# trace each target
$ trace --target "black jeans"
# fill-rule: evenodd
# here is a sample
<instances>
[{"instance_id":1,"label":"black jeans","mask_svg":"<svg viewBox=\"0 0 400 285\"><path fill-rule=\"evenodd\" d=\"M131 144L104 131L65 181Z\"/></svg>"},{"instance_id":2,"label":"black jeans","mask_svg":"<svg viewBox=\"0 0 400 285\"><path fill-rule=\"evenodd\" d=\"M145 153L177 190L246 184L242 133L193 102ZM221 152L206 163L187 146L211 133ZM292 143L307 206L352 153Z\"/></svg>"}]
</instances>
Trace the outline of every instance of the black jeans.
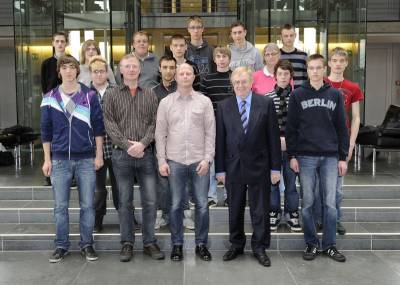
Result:
<instances>
[{"instance_id":1,"label":"black jeans","mask_svg":"<svg viewBox=\"0 0 400 285\"><path fill-rule=\"evenodd\" d=\"M104 216L106 214L106 210L107 192L106 187L107 169L109 172L111 186L113 202L115 208L117 211L119 207L118 198L119 196L116 179L113 171L111 158L109 159L105 159L103 167L96 171L96 184L95 199L94 203L95 213L96 217Z\"/></svg>"}]
</instances>

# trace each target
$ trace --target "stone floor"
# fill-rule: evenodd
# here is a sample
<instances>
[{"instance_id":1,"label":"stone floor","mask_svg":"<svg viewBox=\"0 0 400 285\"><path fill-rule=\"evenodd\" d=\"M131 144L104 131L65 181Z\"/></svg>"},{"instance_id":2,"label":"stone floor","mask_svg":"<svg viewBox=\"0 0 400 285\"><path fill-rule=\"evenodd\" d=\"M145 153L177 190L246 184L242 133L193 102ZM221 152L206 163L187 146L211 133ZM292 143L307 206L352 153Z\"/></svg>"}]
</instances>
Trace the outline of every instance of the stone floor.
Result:
<instances>
[{"instance_id":1,"label":"stone floor","mask_svg":"<svg viewBox=\"0 0 400 285\"><path fill-rule=\"evenodd\" d=\"M0 253L0 284L39 284L43 285L50 284L133 284L137 285L144 284L169 284L173 285L188 284L192 285L199 284L256 284L309 285L313 284L320 285L340 284L345 285L393 285L400 284L400 252L345 252L348 259L346 263L337 263L324 256L318 256L315 261L307 262L302 260L300 252L269 252L273 265L269 268L261 267L249 253L231 262L222 262L223 251L215 251L213 255L213 261L205 262L197 259L192 252L187 252L183 262L173 262L168 259L164 261L155 261L145 256L140 252L135 253L134 259L128 263L121 263L118 259L118 252L100 252L100 259L95 262L87 262L75 251L58 264L49 264L47 260L49 252L14 252Z\"/></svg>"}]
</instances>

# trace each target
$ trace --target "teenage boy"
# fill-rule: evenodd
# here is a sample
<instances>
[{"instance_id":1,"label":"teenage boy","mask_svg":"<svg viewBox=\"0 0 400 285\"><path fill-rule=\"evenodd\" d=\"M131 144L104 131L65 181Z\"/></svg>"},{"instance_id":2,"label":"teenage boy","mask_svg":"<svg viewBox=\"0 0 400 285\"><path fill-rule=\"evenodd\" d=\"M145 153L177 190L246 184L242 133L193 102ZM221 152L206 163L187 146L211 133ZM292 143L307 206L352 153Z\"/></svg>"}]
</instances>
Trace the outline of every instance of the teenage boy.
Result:
<instances>
[{"instance_id":1,"label":"teenage boy","mask_svg":"<svg viewBox=\"0 0 400 285\"><path fill-rule=\"evenodd\" d=\"M42 93L43 95L47 93L54 88L62 83L62 82L58 75L57 70L57 59L61 56L65 54L65 50L68 43L68 39L66 33L62 32L57 32L53 34L52 40L52 44L54 51L54 55L46 59L42 62L41 69L41 81ZM51 186L50 177L45 177L45 186Z\"/></svg>"},{"instance_id":2,"label":"teenage boy","mask_svg":"<svg viewBox=\"0 0 400 285\"><path fill-rule=\"evenodd\" d=\"M246 66L253 71L259 70L263 68L263 59L260 53L250 42L246 41L246 37L247 31L243 22L237 21L231 24L231 33L230 33L233 43L229 44L229 48L231 51L231 57L230 68L232 71L241 66Z\"/></svg>"},{"instance_id":3,"label":"teenage boy","mask_svg":"<svg viewBox=\"0 0 400 285\"><path fill-rule=\"evenodd\" d=\"M169 55L165 55L160 58L159 69L161 77L160 83L153 88L153 92L155 93L157 97L159 102L168 95L176 91L177 87L175 79L176 69L176 59ZM161 176L158 171L158 186L157 215L155 223L155 230L165 226L169 224L170 193L168 178Z\"/></svg>"},{"instance_id":4,"label":"teenage boy","mask_svg":"<svg viewBox=\"0 0 400 285\"><path fill-rule=\"evenodd\" d=\"M95 93L77 82L77 77L79 73L79 62L71 56L65 55L59 58L57 64L57 71L63 83L44 95L41 105L41 134L44 153L44 161L42 169L45 176L50 176L51 180L55 203L54 210L56 234L55 243L56 248L49 259L51 263L59 262L67 255L70 244L69 239L69 215L68 211L71 182L73 175L76 179L79 191L80 217L80 246L82 255L89 261L93 261L99 259L93 248L93 229L95 218L95 214L93 205L96 179L95 171L103 166L103 141L104 127L101 106Z\"/></svg>"},{"instance_id":5,"label":"teenage boy","mask_svg":"<svg viewBox=\"0 0 400 285\"><path fill-rule=\"evenodd\" d=\"M303 193L302 202L302 210L304 237L306 245L303 255L303 260L313 260L317 256L319 245L319 240L317 235L313 212L313 204L316 199L315 195L316 177L318 176L324 204L322 249L325 254L336 261L342 262L346 260L345 256L336 249L336 222L337 218L336 201L336 189L338 176L345 176L347 169L347 156L349 145L344 103L339 91L323 81L324 73L326 69L326 63L322 55L314 54L307 59L307 71L309 80L300 87L294 90L289 102L288 115L286 126L286 136L287 150L290 161L290 166L294 172L299 173Z\"/></svg>"},{"instance_id":6,"label":"teenage boy","mask_svg":"<svg viewBox=\"0 0 400 285\"><path fill-rule=\"evenodd\" d=\"M198 91L200 87L200 79L199 70L196 64L190 60L188 60L185 56L185 54L187 50L187 44L186 40L184 36L180 34L176 34L172 36L170 45L170 49L172 53L172 54L176 61L176 62L178 68L181 64L186 63L192 66L194 70L195 75L195 79L193 83L193 90Z\"/></svg>"},{"instance_id":7,"label":"teenage boy","mask_svg":"<svg viewBox=\"0 0 400 285\"><path fill-rule=\"evenodd\" d=\"M118 210L118 197L119 195L115 177L112 166L112 142L110 137L105 133L103 140L103 155L104 165L96 171L96 188L94 205L95 209L95 219L94 232L101 232L103 228L103 219L107 210L107 188L106 190L107 170L110 178L113 203L116 210ZM104 96L106 91L114 87L108 80L108 64L106 60L100 56L93 56L90 61L88 66L91 77L91 82L90 87L97 95L103 109Z\"/></svg>"},{"instance_id":8,"label":"teenage boy","mask_svg":"<svg viewBox=\"0 0 400 285\"><path fill-rule=\"evenodd\" d=\"M203 19L198 16L190 16L187 21L187 30L190 35L190 39L187 50L186 55L187 59L195 63L199 70L199 74L201 81L207 74L215 72L216 68L213 58L213 47L203 38L204 26Z\"/></svg>"},{"instance_id":9,"label":"teenage boy","mask_svg":"<svg viewBox=\"0 0 400 285\"><path fill-rule=\"evenodd\" d=\"M289 24L285 24L281 29L281 39L283 46L280 51L281 51L281 55L280 59L287 60L292 64L294 72L293 78L294 84L295 89L302 85L307 79L307 68L306 64L307 58L307 53L298 49L294 47L294 44L296 37L295 27Z\"/></svg>"},{"instance_id":10,"label":"teenage boy","mask_svg":"<svg viewBox=\"0 0 400 285\"><path fill-rule=\"evenodd\" d=\"M232 72L229 68L229 65L231 57L231 53L229 49L225 47L218 47L214 49L214 53L213 57L218 70L214 73L206 75L202 82L200 87L200 91L205 95L210 98L213 104L214 111L215 115L217 111L218 102L223 100L231 96L234 96L233 88L231 84L230 77ZM217 183L215 175L215 166L213 161L210 167L210 186L208 194L208 205L212 207L216 206L218 202L217 195ZM224 205L227 206L226 191L224 191Z\"/></svg>"},{"instance_id":11,"label":"teenage boy","mask_svg":"<svg viewBox=\"0 0 400 285\"><path fill-rule=\"evenodd\" d=\"M363 94L358 84L344 78L344 72L348 65L348 53L342 47L335 47L329 55L328 65L330 68L330 75L325 79L333 88L338 89L343 97L346 113L346 123L350 137L350 143L348 153L347 162L351 160L360 125L360 107L359 102L363 100L364 98ZM342 235L346 234L346 230L340 221L341 216L341 212L340 208L343 197L343 190L342 186L343 182L343 176L338 177L336 204L338 213L337 220L337 230L338 234ZM351 124L350 121L350 113L351 115Z\"/></svg>"},{"instance_id":12,"label":"teenage boy","mask_svg":"<svg viewBox=\"0 0 400 285\"><path fill-rule=\"evenodd\" d=\"M301 231L298 209L299 205L299 195L296 189L296 175L290 167L286 149L285 132L288 110L289 99L292 91L292 88L290 83L293 75L293 68L289 61L285 60L281 60L275 65L274 74L276 80L276 84L273 91L265 95L269 97L273 100L277 115L280 132L280 136L282 155L282 173L285 187L284 192L284 215L291 231L297 232ZM270 210L269 214L270 218L270 226L271 230L277 230L281 217L281 212L280 192L279 185L271 185Z\"/></svg>"}]
</instances>

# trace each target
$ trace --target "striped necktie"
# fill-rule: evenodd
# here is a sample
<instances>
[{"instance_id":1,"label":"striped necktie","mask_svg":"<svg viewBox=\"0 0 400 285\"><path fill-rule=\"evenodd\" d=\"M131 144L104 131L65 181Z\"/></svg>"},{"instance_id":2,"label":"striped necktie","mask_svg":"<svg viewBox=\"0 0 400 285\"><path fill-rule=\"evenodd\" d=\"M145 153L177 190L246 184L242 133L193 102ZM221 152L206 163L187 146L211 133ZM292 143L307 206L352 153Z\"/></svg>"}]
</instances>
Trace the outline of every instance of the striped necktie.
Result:
<instances>
[{"instance_id":1,"label":"striped necktie","mask_svg":"<svg viewBox=\"0 0 400 285\"><path fill-rule=\"evenodd\" d=\"M248 123L248 119L246 113L246 102L244 99L241 103L240 115L243 128L245 134L247 131Z\"/></svg>"}]
</instances>

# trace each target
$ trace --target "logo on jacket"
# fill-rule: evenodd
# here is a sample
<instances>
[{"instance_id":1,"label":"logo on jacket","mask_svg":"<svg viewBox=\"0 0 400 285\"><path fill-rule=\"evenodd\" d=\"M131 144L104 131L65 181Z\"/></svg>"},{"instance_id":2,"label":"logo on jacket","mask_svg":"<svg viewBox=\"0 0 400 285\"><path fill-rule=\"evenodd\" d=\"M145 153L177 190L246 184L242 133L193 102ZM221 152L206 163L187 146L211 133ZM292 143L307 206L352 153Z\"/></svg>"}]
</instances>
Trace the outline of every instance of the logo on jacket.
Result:
<instances>
[{"instance_id":1,"label":"logo on jacket","mask_svg":"<svg viewBox=\"0 0 400 285\"><path fill-rule=\"evenodd\" d=\"M336 107L336 103L330 100L323 99L317 98L313 98L315 99L312 99L301 101L301 105L303 110L308 108L319 107L324 107L332 110L333 111L334 111Z\"/></svg>"}]
</instances>

